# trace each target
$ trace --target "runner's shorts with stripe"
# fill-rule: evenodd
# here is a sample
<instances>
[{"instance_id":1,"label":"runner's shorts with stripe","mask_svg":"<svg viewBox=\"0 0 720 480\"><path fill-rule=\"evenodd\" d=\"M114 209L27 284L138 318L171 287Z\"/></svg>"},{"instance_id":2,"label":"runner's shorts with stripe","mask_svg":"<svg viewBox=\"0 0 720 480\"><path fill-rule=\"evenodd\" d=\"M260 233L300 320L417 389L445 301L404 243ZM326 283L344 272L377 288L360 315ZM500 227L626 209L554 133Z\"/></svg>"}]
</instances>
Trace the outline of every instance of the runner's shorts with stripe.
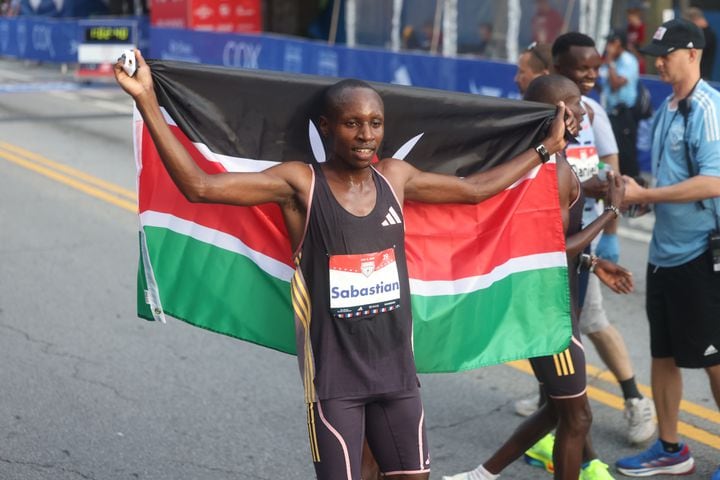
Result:
<instances>
[{"instance_id":1,"label":"runner's shorts with stripe","mask_svg":"<svg viewBox=\"0 0 720 480\"><path fill-rule=\"evenodd\" d=\"M313 404L314 429L310 424L310 441L314 459L319 455L319 460L314 463L318 480L360 480L360 476L363 442L366 437L380 470L387 477L430 472L430 464L424 420L424 412L418 387L410 390L370 396L321 400Z\"/></svg>"}]
</instances>

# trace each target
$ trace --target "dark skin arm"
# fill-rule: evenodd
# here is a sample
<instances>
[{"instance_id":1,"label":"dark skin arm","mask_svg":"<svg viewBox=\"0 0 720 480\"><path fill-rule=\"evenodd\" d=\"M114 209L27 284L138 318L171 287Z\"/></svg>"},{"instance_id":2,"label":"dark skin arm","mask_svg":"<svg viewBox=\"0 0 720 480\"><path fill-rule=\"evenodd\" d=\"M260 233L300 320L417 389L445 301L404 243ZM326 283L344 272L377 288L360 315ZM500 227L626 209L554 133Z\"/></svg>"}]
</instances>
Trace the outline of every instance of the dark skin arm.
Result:
<instances>
[{"instance_id":1,"label":"dark skin arm","mask_svg":"<svg viewBox=\"0 0 720 480\"><path fill-rule=\"evenodd\" d=\"M566 251L569 258L579 255L604 228L608 224L616 218L615 214L611 211L606 211L590 224L579 232L566 238ZM577 182L570 166L563 156L558 156L558 170L561 210L563 225L566 231L569 223L569 206L577 196ZM610 171L608 175L609 187L608 199L611 205L617 206L621 205L624 194L624 183L621 177Z\"/></svg>"},{"instance_id":2,"label":"dark skin arm","mask_svg":"<svg viewBox=\"0 0 720 480\"><path fill-rule=\"evenodd\" d=\"M614 292L620 294L626 294L631 293L634 289L634 280L631 272L616 264L607 260L600 258L595 267L594 272L600 280Z\"/></svg>"},{"instance_id":3,"label":"dark skin arm","mask_svg":"<svg viewBox=\"0 0 720 480\"><path fill-rule=\"evenodd\" d=\"M483 172L479 172L464 178L421 171L404 161L388 158L378 163L377 168L391 183L398 194L404 196L399 201L408 200L429 203L462 203L471 204L478 203L504 190L541 163L537 152L532 148L506 162ZM551 154L562 151L567 143L564 137L566 128L575 129L575 123L566 112L563 102L558 105L558 111L547 136L542 142Z\"/></svg>"},{"instance_id":4,"label":"dark skin arm","mask_svg":"<svg viewBox=\"0 0 720 480\"><path fill-rule=\"evenodd\" d=\"M190 202L217 203L245 206L249 206L272 202L280 205L291 239L293 249L298 245L304 226L306 208L312 175L307 165L299 162L289 162L280 164L258 173L239 173L207 174L198 166L167 125L160 108L155 94L150 70L140 52L136 50L137 71L134 77L129 77L122 69L120 62L115 65L115 76L121 87L132 96L168 172L179 189Z\"/></svg>"}]
</instances>

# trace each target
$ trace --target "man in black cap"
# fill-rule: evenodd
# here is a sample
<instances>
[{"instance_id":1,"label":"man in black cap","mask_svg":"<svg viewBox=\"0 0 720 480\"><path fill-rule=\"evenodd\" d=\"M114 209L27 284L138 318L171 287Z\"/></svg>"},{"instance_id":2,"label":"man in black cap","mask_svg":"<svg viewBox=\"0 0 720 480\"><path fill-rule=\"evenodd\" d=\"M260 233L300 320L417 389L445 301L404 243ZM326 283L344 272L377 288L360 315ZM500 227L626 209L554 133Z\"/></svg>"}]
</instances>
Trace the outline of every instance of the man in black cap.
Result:
<instances>
[{"instance_id":1,"label":"man in black cap","mask_svg":"<svg viewBox=\"0 0 720 480\"><path fill-rule=\"evenodd\" d=\"M652 166L655 183L654 188L643 188L627 176L625 204L655 204L655 222L648 260L646 308L650 327L652 364L652 386L658 421L659 438L646 452L617 461L616 466L621 473L631 476L648 476L662 474L689 474L696 468L688 446L680 441L677 425L682 392L682 368L703 368L707 373L716 403L720 406L720 262L720 93L700 78L700 62L705 42L702 31L691 21L677 19L665 23L655 32L652 42L642 49L643 53L656 57L655 64L661 79L672 86L672 93L659 108L652 127ZM720 480L720 467L711 478Z\"/></svg>"}]
</instances>

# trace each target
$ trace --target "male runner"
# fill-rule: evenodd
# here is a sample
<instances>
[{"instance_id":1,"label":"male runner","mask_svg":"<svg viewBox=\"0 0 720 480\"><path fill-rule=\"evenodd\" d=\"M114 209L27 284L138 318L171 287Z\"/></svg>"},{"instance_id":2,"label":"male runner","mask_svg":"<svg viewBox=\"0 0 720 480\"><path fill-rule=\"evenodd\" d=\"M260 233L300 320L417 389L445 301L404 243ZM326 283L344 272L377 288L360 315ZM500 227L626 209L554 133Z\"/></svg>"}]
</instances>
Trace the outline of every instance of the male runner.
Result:
<instances>
[{"instance_id":1,"label":"male runner","mask_svg":"<svg viewBox=\"0 0 720 480\"><path fill-rule=\"evenodd\" d=\"M584 118L577 144L570 144L566 150L567 159L581 180L587 198L583 218L584 226L589 224L598 216L597 199L605 197L607 184L597 177L599 161L613 166L614 171L618 171L618 149L608 117L605 111L597 102L586 96L594 88L602 61L592 38L577 32L569 32L557 38L552 48L554 69L559 74L575 82L583 95L581 100L588 115ZM590 276L581 280L580 294L581 311L579 325L581 333L589 337L603 361L619 383L625 402L625 416L627 420L627 438L631 444L641 443L651 438L655 430L653 405L650 399L643 397L638 388L628 350L620 333L608 320L603 304L603 297L597 276ZM615 262L618 258L617 224L614 220L605 229L596 248L595 254ZM552 438L550 435L528 452L528 459L550 468L549 462L552 450ZM529 415L536 409L537 399L530 402L523 400L516 402L516 412ZM587 457L595 457L589 451Z\"/></svg>"},{"instance_id":2,"label":"male runner","mask_svg":"<svg viewBox=\"0 0 720 480\"><path fill-rule=\"evenodd\" d=\"M565 106L561 103L548 135L537 149L531 148L498 167L463 178L422 172L404 161L388 158L372 164L384 136L384 106L379 94L366 83L355 80L340 81L326 90L319 126L328 148L328 160L320 166L287 161L259 173L227 173L210 175L201 170L167 126L155 96L150 69L138 51L136 76L126 75L119 61L115 66L116 80L134 99L167 170L182 193L192 202L212 202L247 206L273 202L280 206L291 241L297 268L290 286L296 319L299 364L305 388L310 444L318 480L359 480L363 442L366 437L383 475L398 479L429 479L430 466L423 413L411 344L412 327L408 276L405 257L402 207L404 200L438 203L476 203L498 193L565 146ZM353 272L367 263L381 271L383 289L367 285L375 293L361 305L342 293L352 286L361 290L365 275ZM381 304L385 311L375 313L374 309L356 316L357 308L367 304ZM395 220L391 225L385 221L388 214Z\"/></svg>"},{"instance_id":3,"label":"male runner","mask_svg":"<svg viewBox=\"0 0 720 480\"><path fill-rule=\"evenodd\" d=\"M553 456L555 479L577 480L580 473L586 434L589 430L592 417L586 394L585 358L578 329L579 302L578 297L578 268L588 268L603 276L609 286L619 293L628 293L633 289L632 274L610 262L581 253L597 234L620 213L617 206L621 204L625 192L622 177L609 173L609 204L602 215L582 230L583 193L579 180L562 154L557 154L561 210L567 239L566 243L570 288L573 334L569 348L557 355L530 359L535 374L547 395L548 401L518 427L505 444L492 455L488 461L471 471L444 478L444 480L476 480L495 479L502 470L552 429L557 427ZM557 75L540 76L531 82L525 95L525 100L549 102L563 101L579 122L584 114L579 100L581 96L578 86L565 77Z\"/></svg>"}]
</instances>

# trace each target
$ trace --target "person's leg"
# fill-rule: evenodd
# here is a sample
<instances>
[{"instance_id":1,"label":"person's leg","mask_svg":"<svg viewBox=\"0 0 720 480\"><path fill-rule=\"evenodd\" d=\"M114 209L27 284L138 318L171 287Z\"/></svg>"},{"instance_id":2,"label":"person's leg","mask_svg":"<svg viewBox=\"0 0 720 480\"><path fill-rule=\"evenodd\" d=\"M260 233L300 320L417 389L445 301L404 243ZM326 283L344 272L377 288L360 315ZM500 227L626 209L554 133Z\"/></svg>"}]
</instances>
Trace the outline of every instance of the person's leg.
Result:
<instances>
[{"instance_id":1,"label":"person's leg","mask_svg":"<svg viewBox=\"0 0 720 480\"><path fill-rule=\"evenodd\" d=\"M380 480L381 477L379 467L372 453L366 440L363 445L362 459L361 468L361 480Z\"/></svg>"},{"instance_id":2,"label":"person's leg","mask_svg":"<svg viewBox=\"0 0 720 480\"><path fill-rule=\"evenodd\" d=\"M415 389L405 392L398 392L381 395L367 405L365 426L369 446L376 460L383 477L395 480L428 480L430 471L430 462L423 410L419 389Z\"/></svg>"},{"instance_id":3,"label":"person's leg","mask_svg":"<svg viewBox=\"0 0 720 480\"><path fill-rule=\"evenodd\" d=\"M720 409L720 365L714 365L705 369L710 381L711 390L713 394L718 409Z\"/></svg>"},{"instance_id":4,"label":"person's leg","mask_svg":"<svg viewBox=\"0 0 720 480\"><path fill-rule=\"evenodd\" d=\"M632 379L634 375L628 351L624 341L616 328L609 323L606 328L587 335L591 340L603 362L614 375L618 383L622 381Z\"/></svg>"},{"instance_id":5,"label":"person's leg","mask_svg":"<svg viewBox=\"0 0 720 480\"><path fill-rule=\"evenodd\" d=\"M606 313L603 307L603 298L598 278L594 275L589 282L585 304L581 314L579 324L581 332L591 340L601 358L620 385L625 402L625 416L628 422L627 437L630 443L643 443L655 433L654 410L651 400L644 398L638 389L627 347L619 331L608 321Z\"/></svg>"},{"instance_id":6,"label":"person's leg","mask_svg":"<svg viewBox=\"0 0 720 480\"><path fill-rule=\"evenodd\" d=\"M682 399L682 375L673 358L652 358L651 379L653 396L657 413L659 435L660 439L667 442L676 443L680 441L677 429L677 425L679 414L680 403Z\"/></svg>"},{"instance_id":7,"label":"person's leg","mask_svg":"<svg viewBox=\"0 0 720 480\"><path fill-rule=\"evenodd\" d=\"M332 399L318 401L312 405L312 412L309 412L308 419L311 447L316 475L318 480L360 480L361 461L362 449L364 438L365 412L364 399Z\"/></svg>"},{"instance_id":8,"label":"person's leg","mask_svg":"<svg viewBox=\"0 0 720 480\"><path fill-rule=\"evenodd\" d=\"M503 445L497 450L493 454L483 465L486 470L493 474L498 474L511 463L518 459L522 454L553 429L557 423L557 413L555 406L552 402L547 402L534 413L519 425Z\"/></svg>"},{"instance_id":9,"label":"person's leg","mask_svg":"<svg viewBox=\"0 0 720 480\"><path fill-rule=\"evenodd\" d=\"M592 421L592 415L586 394L583 393L580 397L558 399L550 397L550 402L555 404L558 415L558 424L555 436L555 445L553 453L554 469L554 479L559 480L577 480L582 462L583 446Z\"/></svg>"}]
</instances>

